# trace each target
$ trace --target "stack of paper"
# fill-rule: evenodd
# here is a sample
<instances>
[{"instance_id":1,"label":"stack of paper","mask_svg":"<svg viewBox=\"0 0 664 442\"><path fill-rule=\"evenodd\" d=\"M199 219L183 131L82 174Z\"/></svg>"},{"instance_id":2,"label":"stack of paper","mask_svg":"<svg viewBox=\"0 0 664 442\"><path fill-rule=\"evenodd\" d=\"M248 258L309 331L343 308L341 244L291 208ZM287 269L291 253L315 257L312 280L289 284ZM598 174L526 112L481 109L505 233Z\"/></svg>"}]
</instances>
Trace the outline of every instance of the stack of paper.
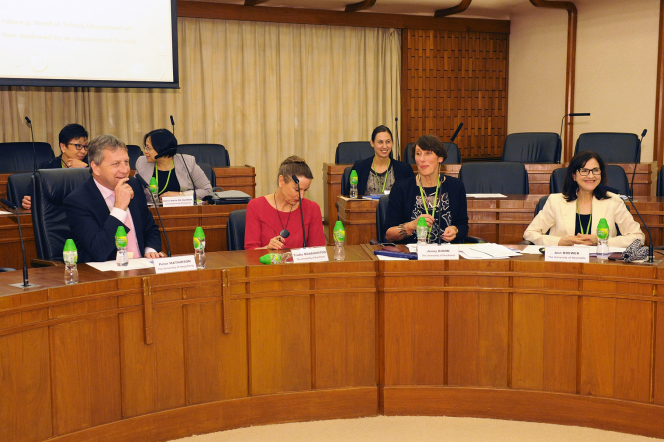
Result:
<instances>
[{"instance_id":1,"label":"stack of paper","mask_svg":"<svg viewBox=\"0 0 664 442\"><path fill-rule=\"evenodd\" d=\"M141 269L152 268L154 267L154 262L146 258L140 258L138 259L130 259L127 266L117 266L116 261L98 262L89 262L86 264L102 272L107 271L121 271Z\"/></svg>"},{"instance_id":2,"label":"stack of paper","mask_svg":"<svg viewBox=\"0 0 664 442\"><path fill-rule=\"evenodd\" d=\"M475 194L469 194L465 195L468 197L475 198L485 198L489 199L500 198L506 198L506 195L505 195L498 193L479 193Z\"/></svg>"},{"instance_id":3,"label":"stack of paper","mask_svg":"<svg viewBox=\"0 0 664 442\"><path fill-rule=\"evenodd\" d=\"M459 245L459 255L466 259L503 259L522 255L517 251L513 250L501 245L493 243L481 243L479 244L465 244Z\"/></svg>"}]
</instances>

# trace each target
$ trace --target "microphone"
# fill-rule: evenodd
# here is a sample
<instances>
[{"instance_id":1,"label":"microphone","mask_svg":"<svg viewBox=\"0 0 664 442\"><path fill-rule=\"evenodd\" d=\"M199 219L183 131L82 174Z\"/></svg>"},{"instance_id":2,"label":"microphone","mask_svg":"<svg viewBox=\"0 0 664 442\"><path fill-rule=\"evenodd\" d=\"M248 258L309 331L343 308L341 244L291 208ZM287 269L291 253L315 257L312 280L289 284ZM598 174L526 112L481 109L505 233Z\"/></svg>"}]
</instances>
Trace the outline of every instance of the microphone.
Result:
<instances>
[{"instance_id":1,"label":"microphone","mask_svg":"<svg viewBox=\"0 0 664 442\"><path fill-rule=\"evenodd\" d=\"M300 210L302 227L303 233L303 248L306 248L306 235L304 221L303 217L302 200L300 189L300 185L299 180L295 174L293 174L292 177L293 181L298 185L298 193Z\"/></svg>"},{"instance_id":2,"label":"microphone","mask_svg":"<svg viewBox=\"0 0 664 442\"><path fill-rule=\"evenodd\" d=\"M450 140L450 143L454 142L455 139L463 126L463 123L460 123Z\"/></svg>"},{"instance_id":3,"label":"microphone","mask_svg":"<svg viewBox=\"0 0 664 442\"><path fill-rule=\"evenodd\" d=\"M561 121L561 125L559 137L562 141L562 136L564 121L566 117L586 116L590 116L590 113L584 112L582 113L570 113L563 116Z\"/></svg>"},{"instance_id":4,"label":"microphone","mask_svg":"<svg viewBox=\"0 0 664 442\"><path fill-rule=\"evenodd\" d=\"M23 283L9 284L12 286L20 288L25 288L38 287L40 285L30 284L28 278L28 269L23 237L22 234L20 219L18 210L17 206L5 198L1 198L0 201L12 211L16 215L22 251L23 257Z\"/></svg>"},{"instance_id":5,"label":"microphone","mask_svg":"<svg viewBox=\"0 0 664 442\"><path fill-rule=\"evenodd\" d=\"M34 136L33 129L31 121L28 117L29 116L25 116L26 121L30 127L31 131L32 144L33 150L33 172L37 170L37 160L35 146Z\"/></svg>"},{"instance_id":6,"label":"microphone","mask_svg":"<svg viewBox=\"0 0 664 442\"><path fill-rule=\"evenodd\" d=\"M648 255L648 259L644 263L652 265L657 265L663 261L661 260L654 260L654 249L652 237L651 233L648 227L635 205L631 196L627 196L627 197L642 223L646 230L648 234L649 238ZM596 187L602 190L609 191L616 194L620 195L620 193L617 189L601 184Z\"/></svg>"},{"instance_id":7,"label":"microphone","mask_svg":"<svg viewBox=\"0 0 664 442\"><path fill-rule=\"evenodd\" d=\"M641 138L637 150L637 155L635 161L632 177L630 187L630 195L633 199L634 195L634 181L637 165L640 160L642 141L645 136L647 132L647 128L642 131Z\"/></svg>"},{"instance_id":8,"label":"microphone","mask_svg":"<svg viewBox=\"0 0 664 442\"><path fill-rule=\"evenodd\" d=\"M172 132L174 136L174 119L172 115L170 115L170 119L172 127Z\"/></svg>"},{"instance_id":9,"label":"microphone","mask_svg":"<svg viewBox=\"0 0 664 442\"><path fill-rule=\"evenodd\" d=\"M169 241L158 209L158 205L154 195L152 192L149 192L152 198L154 206L158 216L162 229L166 241L167 249L167 256L171 258L171 250ZM135 177L141 186L145 189L149 189L148 183L138 174L136 174Z\"/></svg>"},{"instance_id":10,"label":"microphone","mask_svg":"<svg viewBox=\"0 0 664 442\"><path fill-rule=\"evenodd\" d=\"M401 161L401 149L399 141L399 137L398 128L399 130L398 123L398 117L395 117L395 124L396 144L398 148L397 151L397 161Z\"/></svg>"},{"instance_id":11,"label":"microphone","mask_svg":"<svg viewBox=\"0 0 664 442\"><path fill-rule=\"evenodd\" d=\"M155 156L155 159L157 159L168 156L175 156L175 155L177 152L177 147L173 147L175 148L170 148L165 150L159 154Z\"/></svg>"}]
</instances>

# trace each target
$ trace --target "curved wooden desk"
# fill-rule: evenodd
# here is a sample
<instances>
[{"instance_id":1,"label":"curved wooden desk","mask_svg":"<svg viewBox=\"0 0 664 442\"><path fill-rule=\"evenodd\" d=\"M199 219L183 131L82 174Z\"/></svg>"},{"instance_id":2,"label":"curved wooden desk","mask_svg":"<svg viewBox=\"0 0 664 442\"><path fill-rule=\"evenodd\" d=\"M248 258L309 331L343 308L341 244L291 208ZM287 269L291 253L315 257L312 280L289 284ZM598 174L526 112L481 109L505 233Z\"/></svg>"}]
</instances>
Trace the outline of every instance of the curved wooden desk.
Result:
<instances>
[{"instance_id":1,"label":"curved wooden desk","mask_svg":"<svg viewBox=\"0 0 664 442\"><path fill-rule=\"evenodd\" d=\"M569 264L546 263L540 256L526 256L509 260L428 262L375 261L369 246L349 246L346 262L257 266L260 251L209 253L207 270L154 276L151 270L104 274L81 264L79 285L63 286L62 268L35 269L30 280L43 286L26 292L5 285L22 279L19 271L0 275L0 441L157 441L256 424L388 414L477 416L580 425L664 437L664 265L655 268L611 263Z\"/></svg>"}]
</instances>

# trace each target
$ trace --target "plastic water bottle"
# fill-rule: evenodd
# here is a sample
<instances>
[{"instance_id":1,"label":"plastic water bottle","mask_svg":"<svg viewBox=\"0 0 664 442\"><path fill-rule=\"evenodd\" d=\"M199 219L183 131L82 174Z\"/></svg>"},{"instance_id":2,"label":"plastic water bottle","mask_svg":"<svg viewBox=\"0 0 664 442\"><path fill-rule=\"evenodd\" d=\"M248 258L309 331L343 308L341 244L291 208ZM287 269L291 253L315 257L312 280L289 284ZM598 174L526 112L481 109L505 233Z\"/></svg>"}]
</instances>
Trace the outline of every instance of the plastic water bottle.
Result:
<instances>
[{"instance_id":1,"label":"plastic water bottle","mask_svg":"<svg viewBox=\"0 0 664 442\"><path fill-rule=\"evenodd\" d=\"M158 188L157 183L155 177L151 177L150 182L149 180L148 188L153 197L153 201L158 201Z\"/></svg>"},{"instance_id":2,"label":"plastic water bottle","mask_svg":"<svg viewBox=\"0 0 664 442\"><path fill-rule=\"evenodd\" d=\"M356 170L352 170L350 174L350 179L349 177L350 185L350 198L354 199L358 197L357 190L358 178Z\"/></svg>"},{"instance_id":3,"label":"plastic water bottle","mask_svg":"<svg viewBox=\"0 0 664 442\"><path fill-rule=\"evenodd\" d=\"M65 284L74 284L79 282L79 278L77 268L77 249L72 239L67 239L64 246L63 253L63 260L65 264L65 271L64 278Z\"/></svg>"},{"instance_id":4,"label":"plastic water bottle","mask_svg":"<svg viewBox=\"0 0 664 442\"><path fill-rule=\"evenodd\" d=\"M420 217L418 220L416 229L417 239L417 246L418 250L421 245L427 245L427 239L429 231L426 221L424 217Z\"/></svg>"},{"instance_id":5,"label":"plastic water bottle","mask_svg":"<svg viewBox=\"0 0 664 442\"><path fill-rule=\"evenodd\" d=\"M193 238L193 242L195 253L195 261L198 269L204 269L206 266L205 243L205 235L203 230L200 226L195 229Z\"/></svg>"},{"instance_id":6,"label":"plastic water bottle","mask_svg":"<svg viewBox=\"0 0 664 442\"><path fill-rule=\"evenodd\" d=\"M609 227L607 222L605 218L601 218L598 224L597 231L598 244L597 245L597 257L603 259L607 259L610 253L608 242L609 234Z\"/></svg>"},{"instance_id":7,"label":"plastic water bottle","mask_svg":"<svg viewBox=\"0 0 664 442\"><path fill-rule=\"evenodd\" d=\"M341 221L336 221L333 231L333 234L335 243L334 256L334 260L345 260L345 229Z\"/></svg>"},{"instance_id":8,"label":"plastic water bottle","mask_svg":"<svg viewBox=\"0 0 664 442\"><path fill-rule=\"evenodd\" d=\"M292 255L289 251L284 253L269 253L264 255L259 258L259 262L263 264L282 264L286 262Z\"/></svg>"},{"instance_id":9,"label":"plastic water bottle","mask_svg":"<svg viewBox=\"0 0 664 442\"><path fill-rule=\"evenodd\" d=\"M119 226L116 231L115 237L115 241L117 250L116 257L116 264L119 266L128 266L127 238L127 234L125 230L124 226Z\"/></svg>"}]
</instances>

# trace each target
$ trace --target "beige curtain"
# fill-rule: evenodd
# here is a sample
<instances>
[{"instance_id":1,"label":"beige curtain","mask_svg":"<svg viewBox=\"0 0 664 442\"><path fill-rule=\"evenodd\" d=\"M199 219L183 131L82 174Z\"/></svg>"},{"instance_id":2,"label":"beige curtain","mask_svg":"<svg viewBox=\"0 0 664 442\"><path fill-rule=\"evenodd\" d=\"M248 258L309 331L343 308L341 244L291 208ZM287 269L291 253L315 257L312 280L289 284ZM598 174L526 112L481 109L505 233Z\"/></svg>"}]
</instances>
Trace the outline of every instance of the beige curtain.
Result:
<instances>
[{"instance_id":1,"label":"beige curtain","mask_svg":"<svg viewBox=\"0 0 664 442\"><path fill-rule=\"evenodd\" d=\"M57 135L66 123L77 122L83 124L93 136L104 133L115 134L130 144L141 145L144 133L159 127L170 128L169 114L175 117L175 134L180 143L221 143L228 149L232 165L248 164L256 167L257 197L274 191L278 164L292 153L305 157L315 177L308 197L323 205L322 163L333 162L336 145L342 141L368 140L374 126L385 124L392 128L400 108L400 31L391 29L321 26L180 18L178 22L180 81L180 90L148 89L31 88L0 87L0 141L30 141L30 132L23 118L26 114L33 120L36 141L49 141L58 155Z\"/></svg>"}]
</instances>

